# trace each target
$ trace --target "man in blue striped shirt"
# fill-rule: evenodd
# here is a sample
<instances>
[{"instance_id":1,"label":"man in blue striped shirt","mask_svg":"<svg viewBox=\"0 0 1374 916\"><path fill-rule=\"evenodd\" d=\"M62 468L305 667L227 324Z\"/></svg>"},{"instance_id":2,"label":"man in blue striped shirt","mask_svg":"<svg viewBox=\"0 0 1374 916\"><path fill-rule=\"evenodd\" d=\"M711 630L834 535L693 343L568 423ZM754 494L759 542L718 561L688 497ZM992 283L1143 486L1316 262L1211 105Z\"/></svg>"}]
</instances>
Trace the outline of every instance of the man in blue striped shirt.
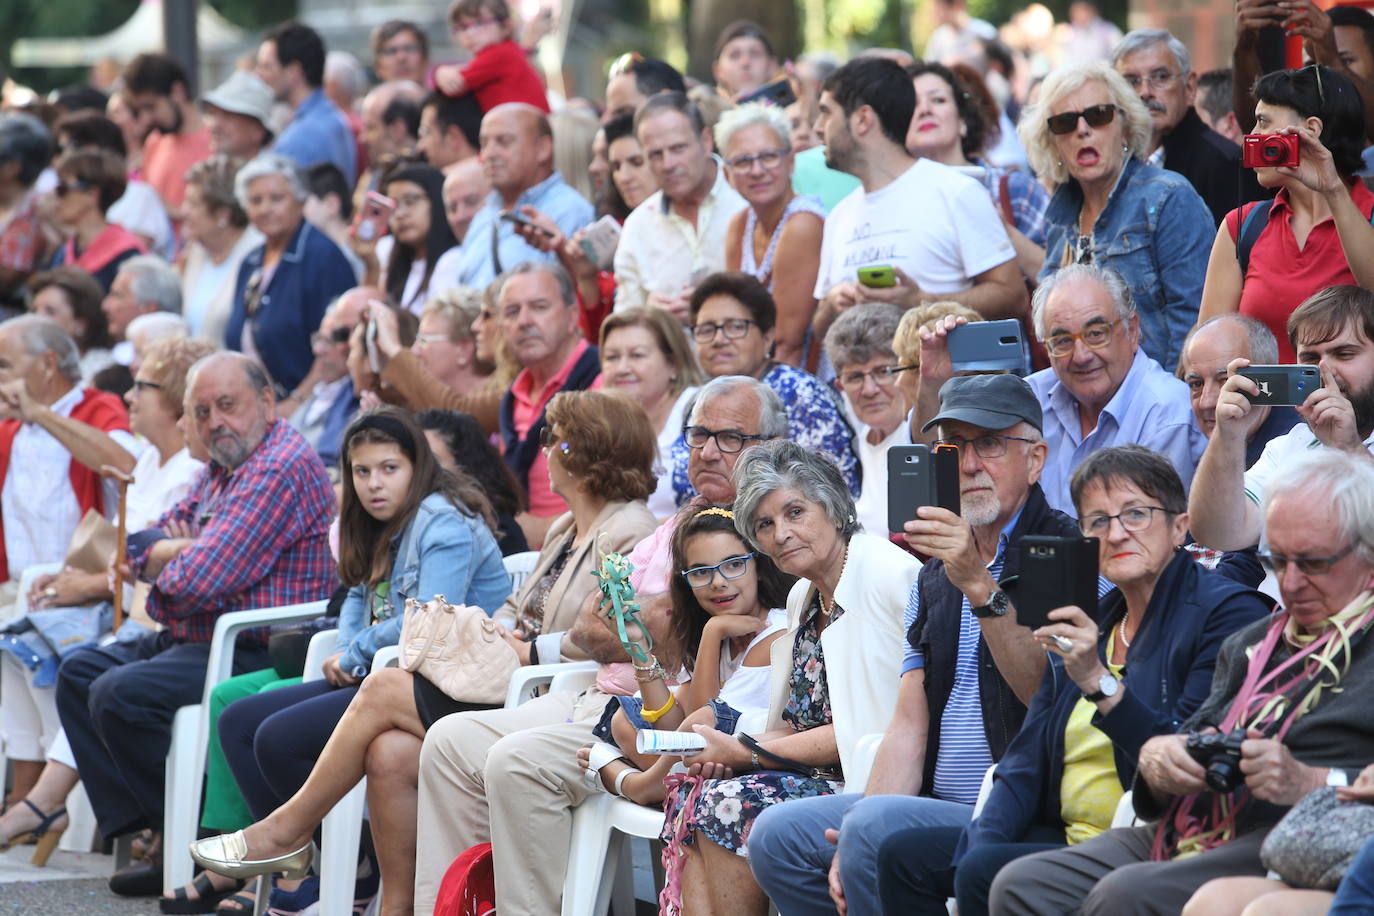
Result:
<instances>
[{"instance_id":1,"label":"man in blue striped shirt","mask_svg":"<svg viewBox=\"0 0 1374 916\"><path fill-rule=\"evenodd\" d=\"M889 833L912 826L962 826L969 823L983 776L1017 732L1040 679L1046 657L1027 628L1017 625L1015 609L997 581L1015 573L1019 558L1015 546L1024 535L1079 535L1075 522L1049 506L1037 482L1049 451L1041 438L1042 410L1027 383L1009 374L951 378L940 390L940 412L925 427L937 426L941 441L960 447L960 515L938 507L921 507L905 528L907 544L929 558L912 590L905 617L908 637L896 710L875 761L864 795L844 794L777 805L760 815L749 838L750 860L757 881L787 915L833 913L842 902L855 914L879 913L877 853Z\"/></svg>"}]
</instances>

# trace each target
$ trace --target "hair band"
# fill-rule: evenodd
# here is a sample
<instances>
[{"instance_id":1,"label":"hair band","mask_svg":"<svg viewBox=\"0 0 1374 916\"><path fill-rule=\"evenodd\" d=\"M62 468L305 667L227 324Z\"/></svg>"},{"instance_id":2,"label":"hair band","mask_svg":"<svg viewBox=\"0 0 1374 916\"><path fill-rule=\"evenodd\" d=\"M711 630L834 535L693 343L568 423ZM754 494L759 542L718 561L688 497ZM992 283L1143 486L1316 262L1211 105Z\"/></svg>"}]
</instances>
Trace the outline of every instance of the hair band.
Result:
<instances>
[{"instance_id":1,"label":"hair band","mask_svg":"<svg viewBox=\"0 0 1374 916\"><path fill-rule=\"evenodd\" d=\"M734 520L734 515L732 511L719 507L713 506L700 511L693 516L693 519L708 515L718 515L728 519Z\"/></svg>"},{"instance_id":2,"label":"hair band","mask_svg":"<svg viewBox=\"0 0 1374 916\"><path fill-rule=\"evenodd\" d=\"M401 422L393 416L377 413L368 413L356 420L348 437L350 441L359 433L367 429L374 429L384 433L396 441L413 463L416 457L416 444L411 434Z\"/></svg>"}]
</instances>

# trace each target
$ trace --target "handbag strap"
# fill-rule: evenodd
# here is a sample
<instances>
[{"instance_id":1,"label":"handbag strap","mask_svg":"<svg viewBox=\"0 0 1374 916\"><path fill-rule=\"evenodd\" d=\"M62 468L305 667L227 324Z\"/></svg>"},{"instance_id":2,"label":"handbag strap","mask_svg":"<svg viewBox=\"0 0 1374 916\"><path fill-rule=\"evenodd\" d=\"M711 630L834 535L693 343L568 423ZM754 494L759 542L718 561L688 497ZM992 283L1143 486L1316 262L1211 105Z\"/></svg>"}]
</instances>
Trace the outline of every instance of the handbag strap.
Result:
<instances>
[{"instance_id":1,"label":"handbag strap","mask_svg":"<svg viewBox=\"0 0 1374 916\"><path fill-rule=\"evenodd\" d=\"M800 773L817 779L828 778L833 778L838 775L834 770L818 767L803 763L764 748L754 737L744 733L740 733L735 736L745 747L761 757L765 757L780 764L778 768Z\"/></svg>"},{"instance_id":2,"label":"handbag strap","mask_svg":"<svg viewBox=\"0 0 1374 916\"><path fill-rule=\"evenodd\" d=\"M408 613L413 614L424 609L425 622L429 625L422 628L421 636L424 640L424 644L413 660L406 657L410 642L400 646L401 657L401 667L405 670L413 672L417 670L422 662L428 655L438 636L438 625L434 618L435 614L430 606L436 602L446 607L448 606L442 595L435 595L431 602L423 603L416 602Z\"/></svg>"}]
</instances>

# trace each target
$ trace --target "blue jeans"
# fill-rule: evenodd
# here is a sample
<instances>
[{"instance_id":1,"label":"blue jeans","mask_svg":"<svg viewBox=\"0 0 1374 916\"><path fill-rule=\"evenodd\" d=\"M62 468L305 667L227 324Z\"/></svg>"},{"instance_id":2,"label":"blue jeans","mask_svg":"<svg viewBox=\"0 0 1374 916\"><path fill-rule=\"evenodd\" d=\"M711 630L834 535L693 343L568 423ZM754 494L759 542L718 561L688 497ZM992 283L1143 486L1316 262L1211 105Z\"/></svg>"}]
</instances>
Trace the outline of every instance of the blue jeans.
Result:
<instances>
[{"instance_id":1,"label":"blue jeans","mask_svg":"<svg viewBox=\"0 0 1374 916\"><path fill-rule=\"evenodd\" d=\"M759 815L749 839L749 862L757 882L786 916L835 913L828 891L828 875L837 847L825 839L824 832L830 828L840 829L841 876L850 914L878 914L881 910L878 894L878 855L887 836L910 827L965 827L971 820L972 806L923 797L884 795L866 797L854 793L812 798L772 806Z\"/></svg>"},{"instance_id":2,"label":"blue jeans","mask_svg":"<svg viewBox=\"0 0 1374 916\"><path fill-rule=\"evenodd\" d=\"M1365 916L1374 911L1374 837L1370 837L1352 862L1338 889L1336 896L1328 912L1328 916Z\"/></svg>"},{"instance_id":3,"label":"blue jeans","mask_svg":"<svg viewBox=\"0 0 1374 916\"><path fill-rule=\"evenodd\" d=\"M1064 848L1063 831L1050 828L1031 827L1023 842L981 844L966 852L956 869L951 864L963 830L959 828L914 828L893 832L881 847L878 862L881 912L909 916L945 916L949 897L956 897L959 916L987 916L989 892L993 881L1001 867L1015 858L1046 850Z\"/></svg>"}]
</instances>

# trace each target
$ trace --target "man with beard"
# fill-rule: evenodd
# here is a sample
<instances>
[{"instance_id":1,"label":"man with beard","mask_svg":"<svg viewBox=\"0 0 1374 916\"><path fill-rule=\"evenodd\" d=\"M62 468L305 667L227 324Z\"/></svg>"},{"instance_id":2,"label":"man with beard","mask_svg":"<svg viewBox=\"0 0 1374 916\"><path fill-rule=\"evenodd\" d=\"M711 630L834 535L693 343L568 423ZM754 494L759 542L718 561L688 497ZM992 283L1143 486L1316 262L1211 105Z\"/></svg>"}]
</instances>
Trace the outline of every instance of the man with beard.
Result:
<instances>
[{"instance_id":1,"label":"man with beard","mask_svg":"<svg viewBox=\"0 0 1374 916\"><path fill-rule=\"evenodd\" d=\"M863 56L839 68L824 81L816 129L824 142L826 165L860 178L861 186L844 198L826 218L815 296L821 302L814 325L822 336L839 312L864 302L885 302L908 308L933 300L956 300L990 319L1020 316L1026 304L1026 289L1007 234L986 190L974 179L929 159L913 159L904 143L917 104L912 81L899 64L883 58ZM865 267L892 267L896 283L885 288L863 285L858 272Z\"/></svg>"},{"instance_id":2,"label":"man with beard","mask_svg":"<svg viewBox=\"0 0 1374 916\"><path fill-rule=\"evenodd\" d=\"M218 616L229 611L282 606L328 598L335 582L327 535L336 500L322 464L306 441L285 421L276 418L272 385L260 365L242 354L222 352L202 358L190 370L186 383L185 416L213 460L186 497L147 530L129 535L128 574L152 585L147 601L147 614L165 628L132 641L72 652L59 669L55 700L103 837L112 838L148 827L162 828L165 765L174 713L179 707L201 702L210 643ZM110 885L117 893L154 894L162 888L161 867L150 863L116 875ZM235 675L269 665L265 631L254 631L238 638L233 669Z\"/></svg>"},{"instance_id":3,"label":"man with beard","mask_svg":"<svg viewBox=\"0 0 1374 916\"><path fill-rule=\"evenodd\" d=\"M163 54L145 53L134 58L123 72L124 90L130 109L137 115L146 113L153 128L144 145L142 168L143 179L157 191L169 213L178 215L185 193L185 174L190 167L211 155L211 139L209 130L201 124L201 115L189 91L189 82L184 69L171 57Z\"/></svg>"},{"instance_id":4,"label":"man with beard","mask_svg":"<svg viewBox=\"0 0 1374 916\"><path fill-rule=\"evenodd\" d=\"M1217 398L1214 430L1198 468L1189 503L1192 532L1199 542L1218 550L1240 550L1258 543L1261 523L1260 509L1270 478L1309 450L1325 446L1365 455L1374 449L1374 293L1355 286L1332 286L1304 301L1289 317L1288 332L1299 363L1319 367L1321 384L1296 410L1303 420L1286 434L1270 441L1257 461L1246 471L1246 435L1256 408L1248 399L1259 392L1255 382L1234 373L1251 362L1240 357L1227 366L1230 375Z\"/></svg>"},{"instance_id":5,"label":"man with beard","mask_svg":"<svg viewBox=\"0 0 1374 916\"><path fill-rule=\"evenodd\" d=\"M950 378L940 389L940 411L924 428L938 428L939 441L960 447L961 514L937 507L922 507L904 527L907 544L929 558L912 589L905 615L906 644L896 710L875 760L864 795L846 794L806 799L772 807L759 817L749 837L749 857L756 879L784 913L829 912L827 893L854 913L879 913L877 854L886 835L913 826L964 826L969 822L985 771L999 759L1020 726L1043 671L1045 656L1027 628L1019 625L1012 601L998 583L1017 574L1020 539L1027 535L1079 536L1075 521L1050 507L1037 481L1047 458L1041 406L1025 381L1007 374ZM1100 595L1110 587L1099 581Z\"/></svg>"}]
</instances>

